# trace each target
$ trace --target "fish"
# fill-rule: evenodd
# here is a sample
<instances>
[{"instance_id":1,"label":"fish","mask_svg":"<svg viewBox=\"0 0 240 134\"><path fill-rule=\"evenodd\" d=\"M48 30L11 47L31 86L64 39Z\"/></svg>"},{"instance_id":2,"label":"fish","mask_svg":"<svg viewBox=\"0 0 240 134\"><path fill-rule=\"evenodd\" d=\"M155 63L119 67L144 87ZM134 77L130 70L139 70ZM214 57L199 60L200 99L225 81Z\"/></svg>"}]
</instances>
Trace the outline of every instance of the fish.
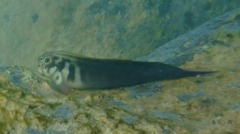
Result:
<instances>
[{"instance_id":1,"label":"fish","mask_svg":"<svg viewBox=\"0 0 240 134\"><path fill-rule=\"evenodd\" d=\"M81 56L74 54L58 51L51 52L47 52L41 55L38 59L38 73L45 78L51 86L55 89L61 92L65 92L69 89L77 89L81 90L88 89L111 89L132 86L156 81L171 80L186 77L208 74L213 73L213 71L195 71L182 69L177 67L159 62L150 62L129 60L117 59L104 59L87 57Z\"/></svg>"}]
</instances>

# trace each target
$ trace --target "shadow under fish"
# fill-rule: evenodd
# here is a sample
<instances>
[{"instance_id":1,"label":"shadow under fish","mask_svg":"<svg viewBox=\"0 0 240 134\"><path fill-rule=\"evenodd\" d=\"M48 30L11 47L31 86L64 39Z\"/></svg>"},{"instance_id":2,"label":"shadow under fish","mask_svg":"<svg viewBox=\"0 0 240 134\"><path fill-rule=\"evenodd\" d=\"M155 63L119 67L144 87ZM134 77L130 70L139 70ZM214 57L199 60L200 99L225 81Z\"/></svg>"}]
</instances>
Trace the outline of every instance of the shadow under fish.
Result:
<instances>
[{"instance_id":1,"label":"shadow under fish","mask_svg":"<svg viewBox=\"0 0 240 134\"><path fill-rule=\"evenodd\" d=\"M86 57L79 56L62 52L48 52L40 56L38 60L38 71L40 74L48 79L51 85L54 85L54 87L61 91L67 90L67 88L80 89L109 89L129 86L156 81L169 80L192 76L208 74L213 73L213 71L196 71L186 70L159 62L144 62L127 60L105 59L98 59Z\"/></svg>"}]
</instances>

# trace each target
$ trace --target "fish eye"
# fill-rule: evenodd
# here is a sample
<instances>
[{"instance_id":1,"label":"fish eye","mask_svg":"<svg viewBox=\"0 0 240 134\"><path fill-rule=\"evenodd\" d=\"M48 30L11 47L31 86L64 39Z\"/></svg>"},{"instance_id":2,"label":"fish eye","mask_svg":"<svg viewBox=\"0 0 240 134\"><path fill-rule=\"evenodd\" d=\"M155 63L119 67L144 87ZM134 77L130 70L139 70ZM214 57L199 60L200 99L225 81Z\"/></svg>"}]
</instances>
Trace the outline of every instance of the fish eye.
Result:
<instances>
[{"instance_id":1,"label":"fish eye","mask_svg":"<svg viewBox=\"0 0 240 134\"><path fill-rule=\"evenodd\" d=\"M43 59L41 56L39 59L42 63Z\"/></svg>"}]
</instances>

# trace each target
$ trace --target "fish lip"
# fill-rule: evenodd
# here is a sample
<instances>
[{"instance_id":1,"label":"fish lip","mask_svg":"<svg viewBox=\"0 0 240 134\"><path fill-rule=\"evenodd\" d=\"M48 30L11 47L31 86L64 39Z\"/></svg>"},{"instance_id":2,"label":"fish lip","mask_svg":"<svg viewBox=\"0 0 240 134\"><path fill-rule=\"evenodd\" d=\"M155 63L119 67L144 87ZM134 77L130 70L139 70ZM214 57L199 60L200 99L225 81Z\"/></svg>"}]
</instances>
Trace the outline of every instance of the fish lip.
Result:
<instances>
[{"instance_id":1,"label":"fish lip","mask_svg":"<svg viewBox=\"0 0 240 134\"><path fill-rule=\"evenodd\" d=\"M39 63L38 65L38 69L36 70L41 74L45 74L43 72L44 66L43 68L43 64Z\"/></svg>"},{"instance_id":2,"label":"fish lip","mask_svg":"<svg viewBox=\"0 0 240 134\"><path fill-rule=\"evenodd\" d=\"M43 71L39 66L37 70L40 74L43 74Z\"/></svg>"}]
</instances>

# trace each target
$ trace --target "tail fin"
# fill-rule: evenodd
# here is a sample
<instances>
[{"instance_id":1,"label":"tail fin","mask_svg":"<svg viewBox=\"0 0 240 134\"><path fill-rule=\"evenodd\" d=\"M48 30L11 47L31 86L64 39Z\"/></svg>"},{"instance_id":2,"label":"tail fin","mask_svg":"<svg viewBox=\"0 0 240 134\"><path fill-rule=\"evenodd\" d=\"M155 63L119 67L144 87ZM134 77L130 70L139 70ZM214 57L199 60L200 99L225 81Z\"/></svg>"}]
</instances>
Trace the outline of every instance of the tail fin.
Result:
<instances>
[{"instance_id":1,"label":"tail fin","mask_svg":"<svg viewBox=\"0 0 240 134\"><path fill-rule=\"evenodd\" d=\"M184 71L183 75L188 76L192 76L203 75L215 73L218 71L211 71L197 70L184 70Z\"/></svg>"}]
</instances>

